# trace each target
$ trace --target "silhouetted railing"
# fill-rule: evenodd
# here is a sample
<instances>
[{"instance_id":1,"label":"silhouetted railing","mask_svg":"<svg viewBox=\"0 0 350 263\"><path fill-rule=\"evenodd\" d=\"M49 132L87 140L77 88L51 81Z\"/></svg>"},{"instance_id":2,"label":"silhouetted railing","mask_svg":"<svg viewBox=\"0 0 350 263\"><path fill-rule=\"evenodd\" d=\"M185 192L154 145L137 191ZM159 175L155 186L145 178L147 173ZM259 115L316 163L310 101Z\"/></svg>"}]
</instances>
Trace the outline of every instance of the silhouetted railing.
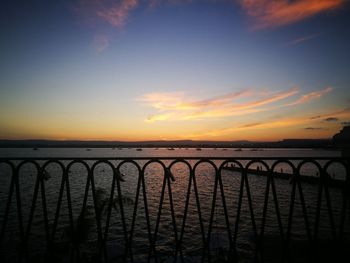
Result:
<instances>
[{"instance_id":1,"label":"silhouetted railing","mask_svg":"<svg viewBox=\"0 0 350 263\"><path fill-rule=\"evenodd\" d=\"M129 262L136 261L161 262L168 260L183 262L229 262L250 261L257 262L326 261L348 255L345 248L349 244L350 220L349 162L340 158L200 158L196 157L190 158L120 158L0 158L1 200L1 262Z\"/></svg>"}]
</instances>

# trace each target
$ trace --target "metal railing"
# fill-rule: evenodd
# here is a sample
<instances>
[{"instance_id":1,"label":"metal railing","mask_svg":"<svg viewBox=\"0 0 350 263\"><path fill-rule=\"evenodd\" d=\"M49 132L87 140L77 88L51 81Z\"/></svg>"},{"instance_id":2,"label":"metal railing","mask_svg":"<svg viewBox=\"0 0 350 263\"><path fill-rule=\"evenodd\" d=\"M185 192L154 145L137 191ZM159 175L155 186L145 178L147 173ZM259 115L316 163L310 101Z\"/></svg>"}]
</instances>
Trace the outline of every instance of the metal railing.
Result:
<instances>
[{"instance_id":1,"label":"metal railing","mask_svg":"<svg viewBox=\"0 0 350 263\"><path fill-rule=\"evenodd\" d=\"M141 262L163 262L167 260L183 262L288 262L304 260L318 262L347 256L346 247L349 243L350 209L349 194L350 190L350 168L347 160L340 158L247 158L151 157L119 158L1 158L0 165L2 189L8 189L2 192L0 251L1 262ZM94 232L93 238L85 238L88 232ZM106 181L104 173L109 173L110 179ZM74 202L81 202L77 209ZM26 174L32 175L23 180ZM73 180L76 187L72 188Z\"/></svg>"}]
</instances>

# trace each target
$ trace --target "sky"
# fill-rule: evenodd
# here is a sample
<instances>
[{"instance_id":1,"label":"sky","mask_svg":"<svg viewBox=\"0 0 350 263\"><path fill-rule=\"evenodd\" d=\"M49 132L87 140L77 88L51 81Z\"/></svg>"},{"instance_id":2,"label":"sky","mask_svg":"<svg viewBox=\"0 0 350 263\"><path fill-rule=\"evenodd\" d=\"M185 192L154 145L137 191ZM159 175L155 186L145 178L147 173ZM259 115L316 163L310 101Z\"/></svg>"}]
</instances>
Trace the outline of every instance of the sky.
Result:
<instances>
[{"instance_id":1,"label":"sky","mask_svg":"<svg viewBox=\"0 0 350 263\"><path fill-rule=\"evenodd\" d=\"M344 126L350 125L350 3L346 0L177 0L30 0L3 0L0 6L0 139L109 140L137 141L142 140L239 140L274 141L289 138L330 138Z\"/></svg>"}]
</instances>

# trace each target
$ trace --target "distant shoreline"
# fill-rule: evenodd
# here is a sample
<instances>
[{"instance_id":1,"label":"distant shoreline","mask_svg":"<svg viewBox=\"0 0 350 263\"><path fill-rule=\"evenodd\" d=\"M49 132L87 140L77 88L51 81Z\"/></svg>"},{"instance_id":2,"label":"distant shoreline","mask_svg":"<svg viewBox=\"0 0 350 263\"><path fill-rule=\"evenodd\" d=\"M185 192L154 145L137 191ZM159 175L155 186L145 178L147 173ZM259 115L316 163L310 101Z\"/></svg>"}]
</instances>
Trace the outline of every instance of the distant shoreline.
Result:
<instances>
[{"instance_id":1,"label":"distant shoreline","mask_svg":"<svg viewBox=\"0 0 350 263\"><path fill-rule=\"evenodd\" d=\"M285 139L281 141L271 142L238 141L194 141L188 140L166 141L139 141L135 142L117 141L66 141L44 140L0 140L0 148L140 148L165 148L169 147L178 148L253 148L319 148L333 149L337 148L333 144L332 139Z\"/></svg>"}]
</instances>

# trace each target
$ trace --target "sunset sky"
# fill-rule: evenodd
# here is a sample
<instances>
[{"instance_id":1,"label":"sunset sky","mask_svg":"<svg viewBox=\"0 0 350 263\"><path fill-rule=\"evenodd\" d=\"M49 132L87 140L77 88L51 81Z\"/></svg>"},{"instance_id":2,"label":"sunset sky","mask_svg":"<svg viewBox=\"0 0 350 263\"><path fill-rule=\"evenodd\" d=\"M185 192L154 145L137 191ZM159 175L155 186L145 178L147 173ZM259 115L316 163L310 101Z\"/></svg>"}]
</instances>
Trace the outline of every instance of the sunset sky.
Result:
<instances>
[{"instance_id":1,"label":"sunset sky","mask_svg":"<svg viewBox=\"0 0 350 263\"><path fill-rule=\"evenodd\" d=\"M30 0L3 0L0 5L0 139L159 140L191 139L196 140L243 140L267 141L287 138L329 138L350 122L350 2L345 0L254 0Z\"/></svg>"}]
</instances>

